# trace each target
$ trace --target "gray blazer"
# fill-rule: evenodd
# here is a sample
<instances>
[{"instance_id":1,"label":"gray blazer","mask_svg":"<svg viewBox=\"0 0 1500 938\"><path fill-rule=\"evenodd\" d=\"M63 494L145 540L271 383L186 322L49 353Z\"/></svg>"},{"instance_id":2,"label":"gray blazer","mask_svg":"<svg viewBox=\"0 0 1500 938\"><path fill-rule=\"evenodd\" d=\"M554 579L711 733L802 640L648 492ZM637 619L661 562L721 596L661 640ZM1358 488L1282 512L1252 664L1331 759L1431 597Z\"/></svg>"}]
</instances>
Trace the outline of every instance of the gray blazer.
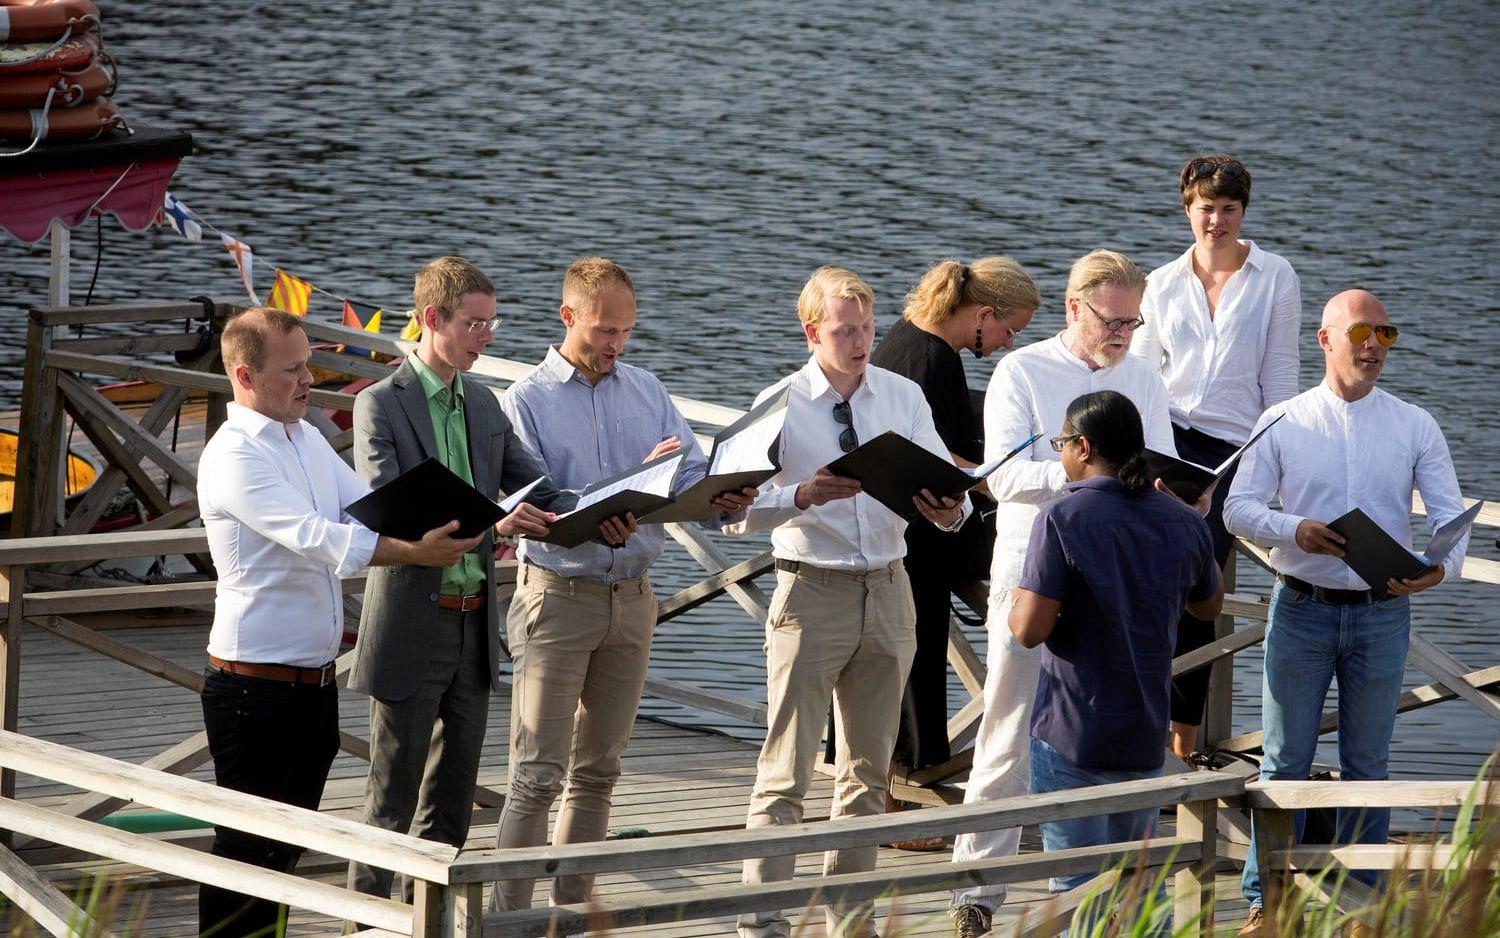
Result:
<instances>
[{"instance_id":1,"label":"gray blazer","mask_svg":"<svg viewBox=\"0 0 1500 938\"><path fill-rule=\"evenodd\" d=\"M369 571L349 688L388 701L402 701L415 692L425 672L431 652L425 634L436 613L442 575L441 568L416 566L380 566ZM406 360L392 374L358 394L354 410L354 469L374 488L438 454L428 403L418 373ZM475 488L498 501L499 492L513 492L544 473L544 469L518 438L489 387L462 375L468 446ZM498 691L501 613L496 597L493 532L487 534L478 549L485 575L488 620L488 657L492 684ZM561 492L546 479L526 499L549 510L564 511L576 504L576 494Z\"/></svg>"}]
</instances>

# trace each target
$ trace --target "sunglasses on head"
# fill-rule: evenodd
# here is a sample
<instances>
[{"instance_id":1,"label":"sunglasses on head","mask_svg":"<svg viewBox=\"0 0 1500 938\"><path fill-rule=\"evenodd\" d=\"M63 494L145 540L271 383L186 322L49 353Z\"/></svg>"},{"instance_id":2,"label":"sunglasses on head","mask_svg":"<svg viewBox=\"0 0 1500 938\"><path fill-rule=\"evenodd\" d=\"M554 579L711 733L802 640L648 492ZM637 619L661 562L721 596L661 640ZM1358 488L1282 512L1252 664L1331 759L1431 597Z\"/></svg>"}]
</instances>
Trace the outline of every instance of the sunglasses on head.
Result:
<instances>
[{"instance_id":1,"label":"sunglasses on head","mask_svg":"<svg viewBox=\"0 0 1500 938\"><path fill-rule=\"evenodd\" d=\"M1195 182L1199 180L1212 177L1216 174L1230 178L1245 176L1245 170L1239 163L1235 162L1222 163L1204 159L1192 161L1189 167L1189 180Z\"/></svg>"},{"instance_id":2,"label":"sunglasses on head","mask_svg":"<svg viewBox=\"0 0 1500 938\"><path fill-rule=\"evenodd\" d=\"M1357 346L1364 344L1373 333L1380 344L1387 347L1393 346L1397 340L1399 332L1398 327L1391 325L1374 325L1367 323L1356 323L1347 328L1346 333L1351 343Z\"/></svg>"}]
</instances>

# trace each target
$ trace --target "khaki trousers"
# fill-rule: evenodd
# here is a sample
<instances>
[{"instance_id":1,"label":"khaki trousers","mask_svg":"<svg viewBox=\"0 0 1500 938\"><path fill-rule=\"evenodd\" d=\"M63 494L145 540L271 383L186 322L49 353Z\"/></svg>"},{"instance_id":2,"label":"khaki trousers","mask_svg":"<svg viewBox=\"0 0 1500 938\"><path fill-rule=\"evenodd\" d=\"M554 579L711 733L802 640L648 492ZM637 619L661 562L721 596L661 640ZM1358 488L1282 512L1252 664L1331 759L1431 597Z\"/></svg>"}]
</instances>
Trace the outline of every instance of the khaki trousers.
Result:
<instances>
[{"instance_id":1,"label":"khaki trousers","mask_svg":"<svg viewBox=\"0 0 1500 938\"><path fill-rule=\"evenodd\" d=\"M747 828L800 823L831 696L838 740L833 817L883 814L889 766L899 722L902 696L915 650L915 613L909 579L899 560L888 566L858 575L802 565L795 573L780 569L767 625L768 727L747 818ZM830 935L837 921L846 920L844 935L874 934L870 903L830 903L827 913ZM873 870L878 852L876 846L828 851L824 861L824 875ZM742 915L737 923L740 934L749 938L790 936L790 924L780 911ZM795 855L746 860L743 881L748 884L793 878Z\"/></svg>"},{"instance_id":2,"label":"khaki trousers","mask_svg":"<svg viewBox=\"0 0 1500 938\"><path fill-rule=\"evenodd\" d=\"M612 791L621 770L621 758L629 740L644 684L657 607L648 576L611 583L564 577L523 563L506 620L514 666L511 706L509 788L496 833L499 848L534 846L545 844L549 809L560 792L563 796L552 844L600 841L607 833ZM503 911L531 907L533 879L500 881L491 895L490 908ZM558 876L552 890L552 904L586 902L592 889L593 875Z\"/></svg>"}]
</instances>

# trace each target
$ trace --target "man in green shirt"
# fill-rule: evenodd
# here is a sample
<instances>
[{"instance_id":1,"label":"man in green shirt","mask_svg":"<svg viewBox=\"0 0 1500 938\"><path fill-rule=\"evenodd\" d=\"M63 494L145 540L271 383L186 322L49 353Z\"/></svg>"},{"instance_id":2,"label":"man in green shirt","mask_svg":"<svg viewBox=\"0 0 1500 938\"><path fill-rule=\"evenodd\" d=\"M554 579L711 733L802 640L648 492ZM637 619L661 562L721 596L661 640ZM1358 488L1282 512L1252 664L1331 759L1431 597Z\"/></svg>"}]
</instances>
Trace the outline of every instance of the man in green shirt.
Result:
<instances>
[{"instance_id":1,"label":"man in green shirt","mask_svg":"<svg viewBox=\"0 0 1500 938\"><path fill-rule=\"evenodd\" d=\"M447 568L383 567L368 577L350 688L370 695L371 765L366 788L366 821L372 825L462 847L467 837L491 690L498 689L501 614L494 596L494 537L488 535L476 550ZM464 374L479 359L497 324L494 287L481 271L457 257L442 257L428 264L415 278L414 301L423 329L419 347L389 376L358 395L355 410L355 469L375 487L433 457L492 499L517 490L545 474L541 466L518 439L490 389ZM572 508L577 499L544 479L518 508L495 526L500 535L544 534L558 512ZM389 898L392 872L353 862L349 871L350 888ZM410 882L402 890L410 901Z\"/></svg>"}]
</instances>

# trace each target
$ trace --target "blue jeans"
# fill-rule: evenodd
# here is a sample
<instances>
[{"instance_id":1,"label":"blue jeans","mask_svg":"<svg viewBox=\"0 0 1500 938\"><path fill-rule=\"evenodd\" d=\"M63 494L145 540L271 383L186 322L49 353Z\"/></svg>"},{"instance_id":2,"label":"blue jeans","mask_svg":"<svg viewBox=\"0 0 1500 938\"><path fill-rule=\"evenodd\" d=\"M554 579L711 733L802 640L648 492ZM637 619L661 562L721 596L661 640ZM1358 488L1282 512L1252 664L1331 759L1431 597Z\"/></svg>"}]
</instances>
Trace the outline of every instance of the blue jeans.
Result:
<instances>
[{"instance_id":1,"label":"blue jeans","mask_svg":"<svg viewBox=\"0 0 1500 938\"><path fill-rule=\"evenodd\" d=\"M1139 810L1054 822L1045 822L1041 824L1044 852L1144 839L1152 836L1157 808ZM1045 793L1162 776L1164 770L1124 770L1090 769L1070 763L1048 743L1033 737L1030 744L1031 793ZM1094 878L1097 874L1085 873L1053 878L1049 882L1049 890L1054 893L1067 891Z\"/></svg>"},{"instance_id":2,"label":"blue jeans","mask_svg":"<svg viewBox=\"0 0 1500 938\"><path fill-rule=\"evenodd\" d=\"M1323 705L1332 679L1338 680L1338 752L1341 778L1348 780L1382 780L1388 778L1388 755L1409 641L1410 609L1406 596L1363 605L1331 605L1277 583L1272 597L1266 641L1263 683L1264 756L1260 774L1262 780L1305 780L1308 776L1317 746ZM1342 808L1337 811L1337 843L1386 843L1389 823L1389 809ZM1252 826L1252 848L1244 870L1241 891L1252 906L1261 906L1262 894ZM1296 812L1296 831L1301 835L1303 812ZM1363 881L1374 882L1372 875L1356 874Z\"/></svg>"}]
</instances>

